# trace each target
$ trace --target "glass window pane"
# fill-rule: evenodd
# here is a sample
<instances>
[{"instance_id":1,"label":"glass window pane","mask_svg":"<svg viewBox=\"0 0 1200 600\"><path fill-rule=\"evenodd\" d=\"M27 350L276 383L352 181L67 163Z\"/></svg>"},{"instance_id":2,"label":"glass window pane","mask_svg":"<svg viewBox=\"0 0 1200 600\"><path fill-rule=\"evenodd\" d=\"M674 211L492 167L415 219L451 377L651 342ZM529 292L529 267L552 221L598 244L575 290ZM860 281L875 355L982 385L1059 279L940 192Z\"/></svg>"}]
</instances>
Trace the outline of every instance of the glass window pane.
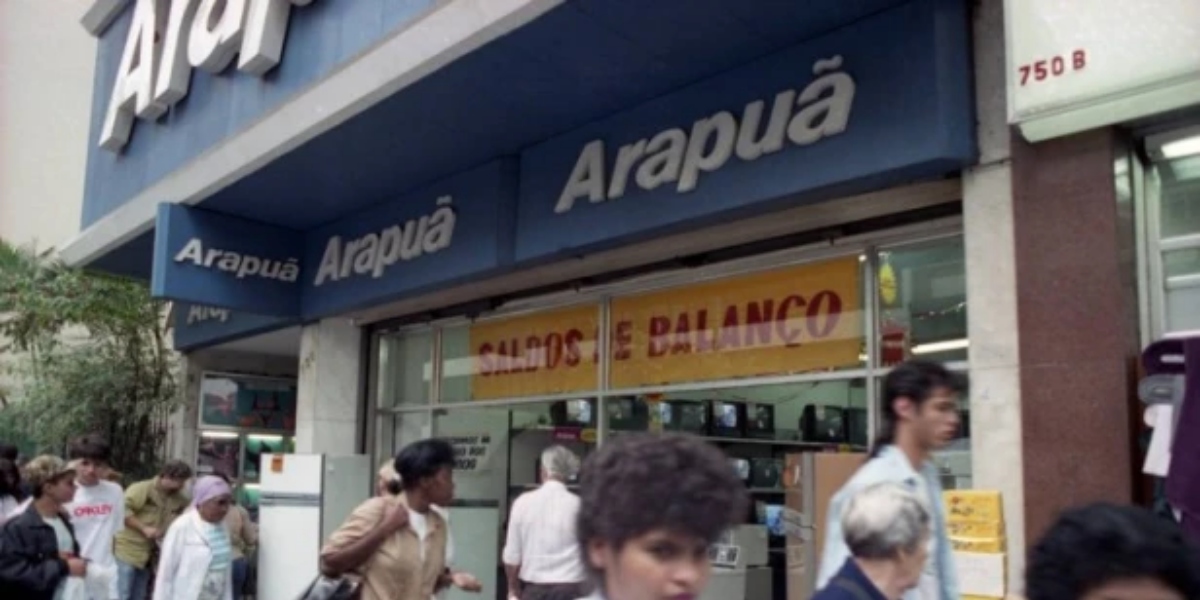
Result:
<instances>
[{"instance_id":1,"label":"glass window pane","mask_svg":"<svg viewBox=\"0 0 1200 600\"><path fill-rule=\"evenodd\" d=\"M1163 269L1166 277L1171 277L1198 274L1200 274L1200 248L1190 248L1166 252L1163 255Z\"/></svg>"},{"instance_id":2,"label":"glass window pane","mask_svg":"<svg viewBox=\"0 0 1200 600\"><path fill-rule=\"evenodd\" d=\"M860 257L850 257L617 298L612 301L610 389L624 389L726 379L862 368L864 344Z\"/></svg>"},{"instance_id":3,"label":"glass window pane","mask_svg":"<svg viewBox=\"0 0 1200 600\"><path fill-rule=\"evenodd\" d=\"M1174 332L1200 330L1200 291L1200 287L1182 287L1174 289L1169 289L1166 293L1167 312L1166 319L1167 333Z\"/></svg>"},{"instance_id":4,"label":"glass window pane","mask_svg":"<svg viewBox=\"0 0 1200 600\"><path fill-rule=\"evenodd\" d=\"M442 340L442 403L593 392L599 384L596 334L598 329L600 305L590 304L571 308L549 310L532 314L484 321L445 329Z\"/></svg>"},{"instance_id":5,"label":"glass window pane","mask_svg":"<svg viewBox=\"0 0 1200 600\"><path fill-rule=\"evenodd\" d=\"M430 402L430 384L432 380L432 332L425 332L396 335L385 335L380 338L378 346L379 361L378 380L378 406L386 408L402 406L422 405Z\"/></svg>"},{"instance_id":6,"label":"glass window pane","mask_svg":"<svg viewBox=\"0 0 1200 600\"><path fill-rule=\"evenodd\" d=\"M430 411L415 411L396 413L382 413L378 416L377 425L378 437L376 441L377 454L380 464L389 457L393 457L403 447L413 442L431 437L432 433Z\"/></svg>"},{"instance_id":7,"label":"glass window pane","mask_svg":"<svg viewBox=\"0 0 1200 600\"><path fill-rule=\"evenodd\" d=\"M962 237L879 251L879 349L881 364L889 366L914 357L940 361L967 360L968 352L965 258Z\"/></svg>"},{"instance_id":8,"label":"glass window pane","mask_svg":"<svg viewBox=\"0 0 1200 600\"><path fill-rule=\"evenodd\" d=\"M1192 157L1174 161L1159 166L1158 171L1161 187L1161 234L1163 238L1168 238L1200 233L1200 178L1195 177L1200 169L1200 157Z\"/></svg>"}]
</instances>

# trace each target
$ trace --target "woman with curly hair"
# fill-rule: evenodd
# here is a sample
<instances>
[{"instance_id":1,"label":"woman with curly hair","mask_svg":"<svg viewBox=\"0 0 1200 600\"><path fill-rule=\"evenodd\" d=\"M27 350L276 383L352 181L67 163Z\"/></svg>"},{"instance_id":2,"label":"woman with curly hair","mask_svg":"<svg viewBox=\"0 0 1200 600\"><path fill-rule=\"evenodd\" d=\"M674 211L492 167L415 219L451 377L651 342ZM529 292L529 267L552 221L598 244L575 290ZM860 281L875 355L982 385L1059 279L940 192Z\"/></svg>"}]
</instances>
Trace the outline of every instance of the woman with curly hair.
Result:
<instances>
[{"instance_id":1,"label":"woman with curly hair","mask_svg":"<svg viewBox=\"0 0 1200 600\"><path fill-rule=\"evenodd\" d=\"M614 600L693 600L703 591L711 574L708 548L728 529L745 518L748 505L744 488L722 451L692 436L636 434L619 436L588 457L581 473L580 504L577 532L583 558L596 589L592 598Z\"/></svg>"}]
</instances>

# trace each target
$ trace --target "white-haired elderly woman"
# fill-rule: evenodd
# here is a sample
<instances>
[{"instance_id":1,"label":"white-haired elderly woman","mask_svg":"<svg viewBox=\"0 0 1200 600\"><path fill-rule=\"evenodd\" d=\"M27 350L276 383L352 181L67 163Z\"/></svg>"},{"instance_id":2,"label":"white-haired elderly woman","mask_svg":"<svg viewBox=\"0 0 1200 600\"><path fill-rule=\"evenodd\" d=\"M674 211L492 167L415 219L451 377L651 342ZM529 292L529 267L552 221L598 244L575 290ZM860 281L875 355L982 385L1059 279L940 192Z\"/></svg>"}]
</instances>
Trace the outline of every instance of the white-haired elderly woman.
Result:
<instances>
[{"instance_id":1,"label":"white-haired elderly woman","mask_svg":"<svg viewBox=\"0 0 1200 600\"><path fill-rule=\"evenodd\" d=\"M842 518L843 533L851 556L827 585L814 596L812 600L900 600L908 590L916 588L928 557L931 528L930 510L922 498L902 484L888 482L866 487L849 501Z\"/></svg>"},{"instance_id":2,"label":"white-haired elderly woman","mask_svg":"<svg viewBox=\"0 0 1200 600\"><path fill-rule=\"evenodd\" d=\"M564 485L574 479L580 468L580 459L566 447L555 445L545 449L540 458L540 473L542 484L538 489L526 493L515 500L512 506L502 558L505 568L509 600L575 600L586 595L587 573L581 558L575 529L581 500Z\"/></svg>"}]
</instances>

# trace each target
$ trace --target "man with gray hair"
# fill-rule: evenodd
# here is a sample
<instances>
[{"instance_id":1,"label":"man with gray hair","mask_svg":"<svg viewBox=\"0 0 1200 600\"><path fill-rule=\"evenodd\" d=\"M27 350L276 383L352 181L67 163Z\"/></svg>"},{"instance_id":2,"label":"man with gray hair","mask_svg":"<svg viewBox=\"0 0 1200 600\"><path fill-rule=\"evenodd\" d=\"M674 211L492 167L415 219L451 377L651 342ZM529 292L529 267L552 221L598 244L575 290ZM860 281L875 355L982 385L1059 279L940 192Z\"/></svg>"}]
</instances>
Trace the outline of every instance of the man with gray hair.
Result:
<instances>
[{"instance_id":1,"label":"man with gray hair","mask_svg":"<svg viewBox=\"0 0 1200 600\"><path fill-rule=\"evenodd\" d=\"M566 483L575 477L580 467L580 459L566 447L556 445L543 450L540 461L541 486L516 498L512 506L502 558L507 576L509 600L575 600L587 595L583 585L587 577L579 552L575 529L581 500L566 487Z\"/></svg>"},{"instance_id":2,"label":"man with gray hair","mask_svg":"<svg viewBox=\"0 0 1200 600\"><path fill-rule=\"evenodd\" d=\"M812 600L899 600L919 583L929 555L928 544L931 534L931 512L925 500L902 483L884 482L865 487L851 497L841 518L843 537L851 555Z\"/></svg>"}]
</instances>

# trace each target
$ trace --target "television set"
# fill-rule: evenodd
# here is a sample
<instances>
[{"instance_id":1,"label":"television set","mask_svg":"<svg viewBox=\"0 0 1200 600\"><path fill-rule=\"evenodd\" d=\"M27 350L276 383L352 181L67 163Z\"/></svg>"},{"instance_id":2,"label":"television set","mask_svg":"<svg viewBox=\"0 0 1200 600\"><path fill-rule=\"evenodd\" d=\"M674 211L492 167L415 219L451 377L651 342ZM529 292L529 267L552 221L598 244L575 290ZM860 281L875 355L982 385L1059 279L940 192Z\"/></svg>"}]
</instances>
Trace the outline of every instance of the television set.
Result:
<instances>
[{"instance_id":1,"label":"television set","mask_svg":"<svg viewBox=\"0 0 1200 600\"><path fill-rule=\"evenodd\" d=\"M608 426L610 430L633 431L644 431L648 428L649 420L649 408L643 400L633 397L614 397L605 400L606 411L608 418Z\"/></svg>"},{"instance_id":2,"label":"television set","mask_svg":"<svg viewBox=\"0 0 1200 600\"><path fill-rule=\"evenodd\" d=\"M751 468L750 485L755 488L776 489L781 487L781 481L783 469L783 460L779 458L751 458L750 463Z\"/></svg>"},{"instance_id":3,"label":"television set","mask_svg":"<svg viewBox=\"0 0 1200 600\"><path fill-rule=\"evenodd\" d=\"M749 483L751 479L751 463L749 460L742 458L730 458L730 463L738 477L741 480L745 483Z\"/></svg>"},{"instance_id":4,"label":"television set","mask_svg":"<svg viewBox=\"0 0 1200 600\"><path fill-rule=\"evenodd\" d=\"M803 441L819 443L845 443L847 430L845 408L837 406L809 405L804 407L799 423L799 427Z\"/></svg>"},{"instance_id":5,"label":"television set","mask_svg":"<svg viewBox=\"0 0 1200 600\"><path fill-rule=\"evenodd\" d=\"M569 427L588 428L596 426L596 405L594 400L588 399L574 399L555 402L550 408L551 418L551 424L557 427Z\"/></svg>"},{"instance_id":6,"label":"television set","mask_svg":"<svg viewBox=\"0 0 1200 600\"><path fill-rule=\"evenodd\" d=\"M862 446L866 446L870 444L869 435L869 425L867 408L846 408L844 414L846 421L846 441L850 444Z\"/></svg>"},{"instance_id":7,"label":"television set","mask_svg":"<svg viewBox=\"0 0 1200 600\"><path fill-rule=\"evenodd\" d=\"M670 420L664 423L664 429L675 431L704 435L708 433L709 422L708 405L703 402L684 400L666 402L670 407Z\"/></svg>"},{"instance_id":8,"label":"television set","mask_svg":"<svg viewBox=\"0 0 1200 600\"><path fill-rule=\"evenodd\" d=\"M770 404L757 403L746 405L745 433L747 437L758 439L772 439L776 438L775 423L775 406Z\"/></svg>"},{"instance_id":9,"label":"television set","mask_svg":"<svg viewBox=\"0 0 1200 600\"><path fill-rule=\"evenodd\" d=\"M744 433L744 424L746 412L744 404L735 402L719 401L712 401L712 414L711 431L713 435L724 437L742 437Z\"/></svg>"}]
</instances>

